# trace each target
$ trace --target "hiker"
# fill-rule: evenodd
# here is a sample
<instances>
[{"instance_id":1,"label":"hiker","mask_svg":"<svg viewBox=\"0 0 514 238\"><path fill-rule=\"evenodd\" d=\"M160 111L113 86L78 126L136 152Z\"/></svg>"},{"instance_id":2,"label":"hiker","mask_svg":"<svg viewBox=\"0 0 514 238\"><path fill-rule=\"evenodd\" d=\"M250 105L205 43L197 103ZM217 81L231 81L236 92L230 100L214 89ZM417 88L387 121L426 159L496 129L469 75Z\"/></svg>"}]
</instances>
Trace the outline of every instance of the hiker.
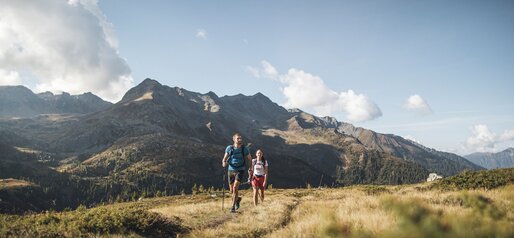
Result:
<instances>
[{"instance_id":1,"label":"hiker","mask_svg":"<svg viewBox=\"0 0 514 238\"><path fill-rule=\"evenodd\" d=\"M251 161L253 161L248 148L244 146L243 142L242 137L238 132L233 135L233 144L226 147L224 156L222 162L222 166L225 167L228 165L228 175L229 189L232 194L232 205L231 212L235 212L240 206L241 197L238 196L238 190L244 175L246 168L246 159L250 165Z\"/></svg>"},{"instance_id":2,"label":"hiker","mask_svg":"<svg viewBox=\"0 0 514 238\"><path fill-rule=\"evenodd\" d=\"M251 181L253 189L254 206L257 206L258 202L258 198L259 196L262 204L264 197L264 191L267 183L268 175L268 163L264 156L262 149L258 149L256 152L256 158L252 160L252 165L251 169L253 169L252 179ZM250 169L249 173L252 171Z\"/></svg>"}]
</instances>

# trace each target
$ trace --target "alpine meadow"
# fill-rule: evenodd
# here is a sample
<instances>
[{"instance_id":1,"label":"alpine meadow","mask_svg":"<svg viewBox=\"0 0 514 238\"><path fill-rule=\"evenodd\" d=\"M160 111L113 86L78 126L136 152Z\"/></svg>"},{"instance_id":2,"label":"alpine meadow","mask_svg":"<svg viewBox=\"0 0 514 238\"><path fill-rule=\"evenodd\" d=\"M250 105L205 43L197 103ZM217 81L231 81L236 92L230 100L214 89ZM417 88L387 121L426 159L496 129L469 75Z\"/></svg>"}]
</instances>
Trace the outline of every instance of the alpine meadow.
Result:
<instances>
[{"instance_id":1,"label":"alpine meadow","mask_svg":"<svg viewBox=\"0 0 514 238\"><path fill-rule=\"evenodd\" d=\"M284 1L45 0L0 0L0 237L248 237L455 238L514 238L514 57L514 2L510 0L477 1L382 1L366 0Z\"/></svg>"}]
</instances>

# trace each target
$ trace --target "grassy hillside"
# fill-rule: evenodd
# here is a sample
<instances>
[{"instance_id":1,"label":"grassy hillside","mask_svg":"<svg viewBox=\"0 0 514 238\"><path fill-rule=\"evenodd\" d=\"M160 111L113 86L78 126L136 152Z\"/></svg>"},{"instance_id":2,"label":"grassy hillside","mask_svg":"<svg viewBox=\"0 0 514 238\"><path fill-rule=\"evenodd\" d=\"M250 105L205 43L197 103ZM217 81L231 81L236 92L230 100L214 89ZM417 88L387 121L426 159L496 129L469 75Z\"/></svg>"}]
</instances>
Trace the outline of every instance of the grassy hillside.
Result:
<instances>
[{"instance_id":1,"label":"grassy hillside","mask_svg":"<svg viewBox=\"0 0 514 238\"><path fill-rule=\"evenodd\" d=\"M485 189L442 189L434 184L444 184L453 177L438 182L413 185L391 186L362 185L332 189L268 189L264 204L254 207L251 201L251 191L247 189L242 190L242 198L241 209L235 214L228 212L228 197L225 198L225 210L221 210L222 200L219 193L200 192L193 195L176 196L146 199L136 202L111 204L88 209L81 207L75 211L61 212L51 212L21 216L11 215L0 215L0 237L21 236L40 236L93 237L99 236L160 237L173 237L179 234L186 237L392 237L514 237L514 186L511 181L495 188ZM511 176L514 169L500 171L501 176ZM481 171L466 176L484 176ZM489 171L490 174L498 174L498 171Z\"/></svg>"}]
</instances>

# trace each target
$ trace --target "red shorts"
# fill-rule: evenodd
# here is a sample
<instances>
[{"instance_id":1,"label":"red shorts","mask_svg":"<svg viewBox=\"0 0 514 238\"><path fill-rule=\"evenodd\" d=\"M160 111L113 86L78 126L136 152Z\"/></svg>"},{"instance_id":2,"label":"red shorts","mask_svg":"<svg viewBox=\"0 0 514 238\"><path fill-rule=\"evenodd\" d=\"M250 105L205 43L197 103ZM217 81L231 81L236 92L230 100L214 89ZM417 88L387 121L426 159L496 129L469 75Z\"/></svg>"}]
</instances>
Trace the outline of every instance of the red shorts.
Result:
<instances>
[{"instance_id":1,"label":"red shorts","mask_svg":"<svg viewBox=\"0 0 514 238\"><path fill-rule=\"evenodd\" d=\"M264 190L264 184L265 178L264 176L260 177L256 176L253 176L252 182L252 186L255 187L257 187L263 190Z\"/></svg>"}]
</instances>

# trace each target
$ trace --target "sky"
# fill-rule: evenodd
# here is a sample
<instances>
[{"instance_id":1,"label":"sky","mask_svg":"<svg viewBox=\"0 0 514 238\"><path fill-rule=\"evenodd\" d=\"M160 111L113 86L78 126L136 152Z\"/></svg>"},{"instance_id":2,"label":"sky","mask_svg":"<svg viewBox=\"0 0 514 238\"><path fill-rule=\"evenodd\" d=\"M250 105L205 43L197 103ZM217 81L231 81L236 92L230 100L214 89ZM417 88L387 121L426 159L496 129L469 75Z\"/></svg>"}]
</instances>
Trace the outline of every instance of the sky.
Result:
<instances>
[{"instance_id":1,"label":"sky","mask_svg":"<svg viewBox=\"0 0 514 238\"><path fill-rule=\"evenodd\" d=\"M35 92L51 91L55 93L66 92L77 94L91 92L111 102L117 102L127 90L149 77L163 84L201 93L212 91L219 96L239 94L250 95L260 92L285 108L296 108L320 116L333 116L338 120L381 133L398 135L435 149L464 155L475 152L496 152L514 146L514 12L514 1L461 1L363 0L345 1L231 1L41 0L0 0L0 85L25 85Z\"/></svg>"}]
</instances>

